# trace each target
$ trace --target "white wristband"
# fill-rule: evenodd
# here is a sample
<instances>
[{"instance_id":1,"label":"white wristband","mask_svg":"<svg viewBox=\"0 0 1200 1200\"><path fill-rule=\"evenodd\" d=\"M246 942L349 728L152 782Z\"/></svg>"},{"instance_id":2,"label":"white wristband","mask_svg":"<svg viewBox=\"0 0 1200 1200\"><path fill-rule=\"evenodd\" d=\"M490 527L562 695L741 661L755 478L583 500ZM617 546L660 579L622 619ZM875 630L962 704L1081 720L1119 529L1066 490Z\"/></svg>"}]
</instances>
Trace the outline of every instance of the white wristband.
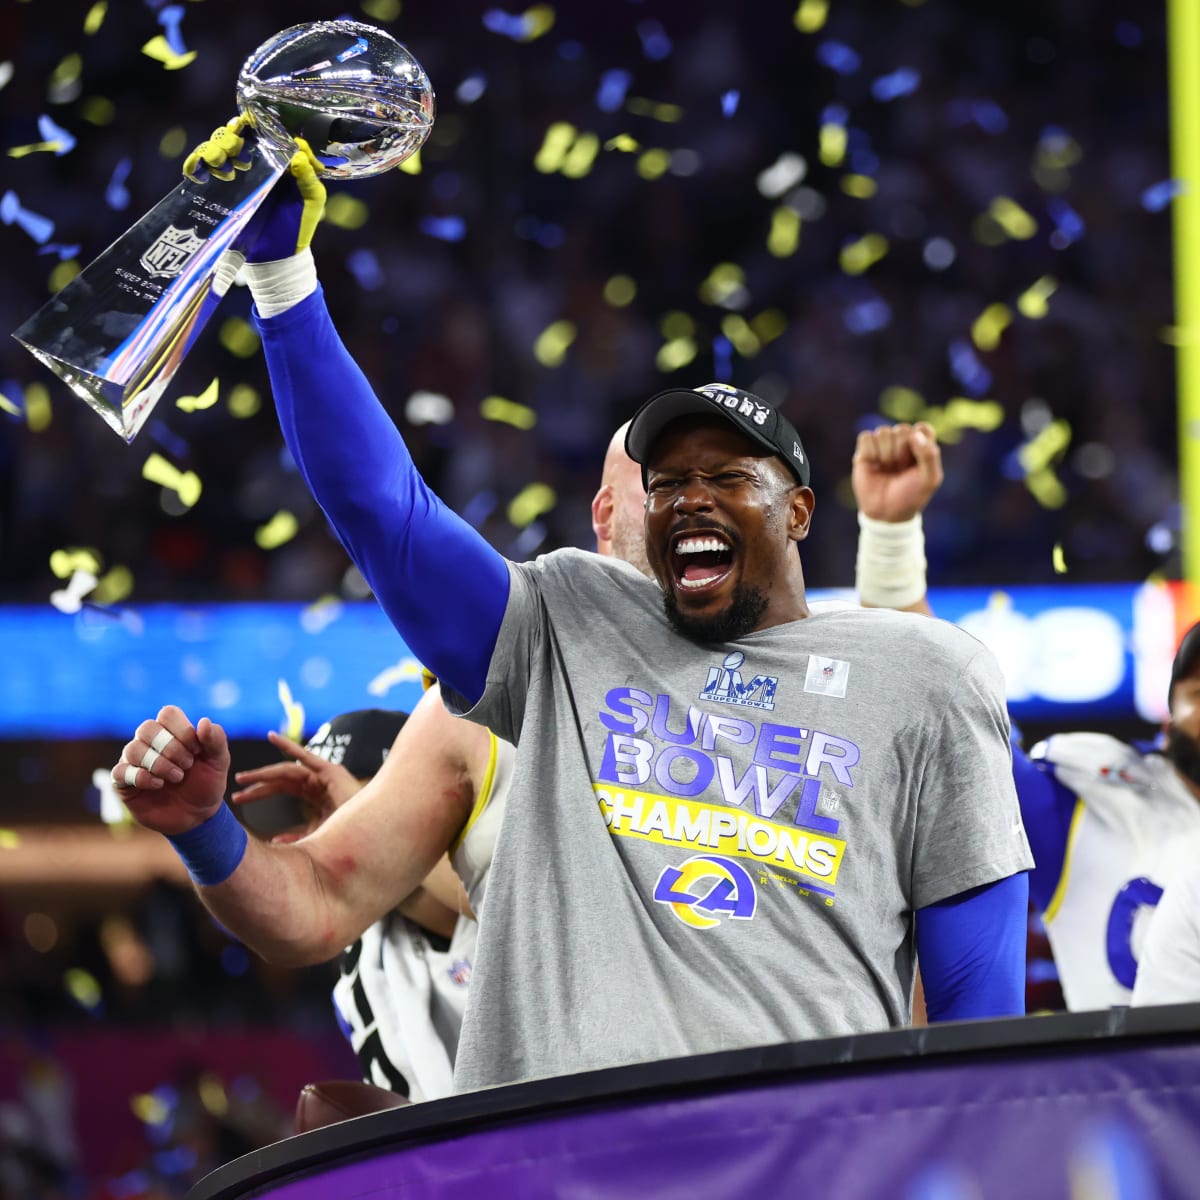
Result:
<instances>
[{"instance_id":1,"label":"white wristband","mask_svg":"<svg viewBox=\"0 0 1200 1200\"><path fill-rule=\"evenodd\" d=\"M860 512L858 516L859 534L856 568L856 587L860 602L863 606L899 609L908 608L923 598L927 592L925 545L922 517L918 514L906 521L894 523L870 518Z\"/></svg>"},{"instance_id":2,"label":"white wristband","mask_svg":"<svg viewBox=\"0 0 1200 1200\"><path fill-rule=\"evenodd\" d=\"M309 247L289 258L265 263L244 263L242 275L250 289L258 313L263 318L269 318L286 311L314 292L318 283L314 259Z\"/></svg>"}]
</instances>

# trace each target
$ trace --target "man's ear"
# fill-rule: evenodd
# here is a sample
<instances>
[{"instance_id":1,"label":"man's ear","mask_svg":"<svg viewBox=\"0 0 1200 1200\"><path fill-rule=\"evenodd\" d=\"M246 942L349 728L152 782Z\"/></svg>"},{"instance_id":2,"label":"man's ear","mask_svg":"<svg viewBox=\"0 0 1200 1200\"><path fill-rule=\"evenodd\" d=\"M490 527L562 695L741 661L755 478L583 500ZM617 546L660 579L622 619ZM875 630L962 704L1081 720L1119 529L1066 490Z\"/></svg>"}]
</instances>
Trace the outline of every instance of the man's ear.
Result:
<instances>
[{"instance_id":1,"label":"man's ear","mask_svg":"<svg viewBox=\"0 0 1200 1200\"><path fill-rule=\"evenodd\" d=\"M810 530L811 520L815 504L815 495L811 488L804 486L792 487L789 497L789 535L794 542L805 540Z\"/></svg>"},{"instance_id":2,"label":"man's ear","mask_svg":"<svg viewBox=\"0 0 1200 1200\"><path fill-rule=\"evenodd\" d=\"M593 499L591 509L593 530L598 542L602 544L611 543L612 527L612 521L614 510L614 489L611 483L605 483L599 488Z\"/></svg>"}]
</instances>

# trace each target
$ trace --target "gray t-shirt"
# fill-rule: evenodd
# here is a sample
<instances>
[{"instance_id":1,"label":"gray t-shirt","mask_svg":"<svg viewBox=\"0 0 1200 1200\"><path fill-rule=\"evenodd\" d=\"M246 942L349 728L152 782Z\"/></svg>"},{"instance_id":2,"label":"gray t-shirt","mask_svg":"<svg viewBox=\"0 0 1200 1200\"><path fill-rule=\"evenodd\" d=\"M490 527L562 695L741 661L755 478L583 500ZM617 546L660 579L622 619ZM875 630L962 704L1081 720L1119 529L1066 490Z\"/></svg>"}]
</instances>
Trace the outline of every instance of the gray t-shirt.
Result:
<instances>
[{"instance_id":1,"label":"gray t-shirt","mask_svg":"<svg viewBox=\"0 0 1200 1200\"><path fill-rule=\"evenodd\" d=\"M505 819L499 836L455 1074L456 1090L664 1057L879 1029L908 1022L914 971L913 910L1032 866L1014 791L1001 675L990 653L970 635L943 621L884 610L842 609L752 633L733 644L698 645L673 632L663 613L659 587L625 564L573 549L510 567L511 591L482 700L467 714L519 746ZM446 690L450 708L463 713L466 702Z\"/></svg>"}]
</instances>

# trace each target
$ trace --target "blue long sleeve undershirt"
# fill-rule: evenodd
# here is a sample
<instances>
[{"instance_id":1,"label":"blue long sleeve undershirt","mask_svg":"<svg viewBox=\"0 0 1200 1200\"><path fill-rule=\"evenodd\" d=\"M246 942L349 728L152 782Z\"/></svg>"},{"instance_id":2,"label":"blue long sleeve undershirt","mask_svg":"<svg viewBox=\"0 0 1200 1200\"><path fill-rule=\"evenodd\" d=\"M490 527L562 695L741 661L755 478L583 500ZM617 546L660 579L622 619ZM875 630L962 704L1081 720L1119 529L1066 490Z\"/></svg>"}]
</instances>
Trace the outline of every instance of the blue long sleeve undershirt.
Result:
<instances>
[{"instance_id":1,"label":"blue long sleeve undershirt","mask_svg":"<svg viewBox=\"0 0 1200 1200\"><path fill-rule=\"evenodd\" d=\"M959 894L919 910L916 915L916 941L929 1021L1024 1015L1026 924L1028 901L1028 876L1019 873Z\"/></svg>"},{"instance_id":2,"label":"blue long sleeve undershirt","mask_svg":"<svg viewBox=\"0 0 1200 1200\"><path fill-rule=\"evenodd\" d=\"M335 332L319 290L279 316L255 320L261 336L283 435L297 467L342 543L367 580L385 613L421 662L473 704L481 698L511 586L505 559L425 486L397 428Z\"/></svg>"},{"instance_id":3,"label":"blue long sleeve undershirt","mask_svg":"<svg viewBox=\"0 0 1200 1200\"><path fill-rule=\"evenodd\" d=\"M481 699L511 586L506 560L429 490L417 471L400 433L334 330L319 290L278 317L255 320L262 340L283 436L303 478L382 607L415 656L472 704ZM930 1019L1002 1015L1023 1010L1025 878L1022 874L955 896L918 912L916 936Z\"/></svg>"}]
</instances>

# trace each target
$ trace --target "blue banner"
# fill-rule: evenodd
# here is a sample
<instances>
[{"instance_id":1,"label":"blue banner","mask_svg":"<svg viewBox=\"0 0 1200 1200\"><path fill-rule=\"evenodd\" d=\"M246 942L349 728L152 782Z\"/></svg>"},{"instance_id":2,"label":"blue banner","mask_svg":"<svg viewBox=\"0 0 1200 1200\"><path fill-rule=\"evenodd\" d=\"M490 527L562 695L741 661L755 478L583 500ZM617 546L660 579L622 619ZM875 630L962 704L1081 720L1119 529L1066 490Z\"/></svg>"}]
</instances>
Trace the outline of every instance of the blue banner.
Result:
<instances>
[{"instance_id":1,"label":"blue banner","mask_svg":"<svg viewBox=\"0 0 1200 1200\"><path fill-rule=\"evenodd\" d=\"M420 695L419 666L375 603L329 600L313 604L150 605L118 612L89 607L70 617L48 607L0 607L0 642L6 649L0 688L0 738L129 737L137 725L167 703L178 705L194 720L205 714L224 725L232 736L256 738L285 725L287 705L303 706L305 733L336 713L364 707L411 708ZM1178 627L1175 594L1163 586L1117 584L945 589L930 593L935 613L962 625L992 649L1003 668L1013 719L1061 721L1064 727L1096 719L1161 719ZM813 604L852 601L852 593L813 589Z\"/></svg>"}]
</instances>

